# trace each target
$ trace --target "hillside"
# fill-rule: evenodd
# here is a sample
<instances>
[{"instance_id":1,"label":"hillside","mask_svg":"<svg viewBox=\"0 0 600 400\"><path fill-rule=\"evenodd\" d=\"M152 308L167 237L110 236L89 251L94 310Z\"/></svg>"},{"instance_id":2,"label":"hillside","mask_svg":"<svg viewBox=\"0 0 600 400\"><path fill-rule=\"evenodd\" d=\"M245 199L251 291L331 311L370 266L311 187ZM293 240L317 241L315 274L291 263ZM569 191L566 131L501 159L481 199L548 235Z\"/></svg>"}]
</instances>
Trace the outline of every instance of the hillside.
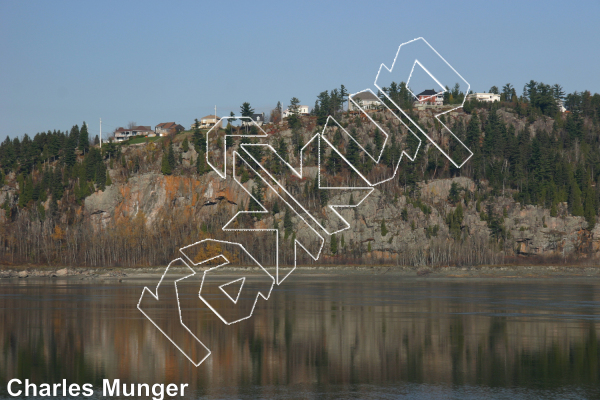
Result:
<instances>
[{"instance_id":1,"label":"hillside","mask_svg":"<svg viewBox=\"0 0 600 400\"><path fill-rule=\"evenodd\" d=\"M394 170L402 152L415 152L417 143L406 130L406 119L384 111L370 112L370 117L392 134L387 143L370 121L356 114L338 111L331 113L366 149L357 148L339 128L316 115L264 126L270 144L286 162L299 166L300 148L309 143L302 156L306 173L301 179L291 174L283 162L265 149L254 146L253 154L326 231L339 230L344 223L326 206L344 203L356 206L360 190L323 191L316 183L319 158L323 177L329 186L358 186L360 178L331 148L318 148L308 141L327 124L326 132L333 145L369 179L392 178L376 187L361 205L339 211L351 228L325 238L323 253L317 263L378 263L408 265L471 265L519 262L571 262L597 258L599 249L600 227L596 226L600 195L598 180L600 176L600 95L587 96L571 112L549 115L529 102L473 103L463 111L447 114L443 120L474 154L461 170L454 167L424 136L413 163L404 156L395 175ZM315 224L306 224L271 190L262 184L251 168L238 160L240 186L230 177L223 179L205 163L205 132L187 132L154 142L82 146L88 133L76 126L69 132L49 132L4 142L0 147L1 183L0 263L7 264L38 264L96 266L131 266L164 265L177 256L179 248L203 238L228 238L231 234L220 230L239 210L260 211L260 206L248 194L252 193L269 212L245 215L232 223L237 227L279 229L280 263L293 264L293 240L310 239ZM234 236L268 264L274 264L275 241L270 235L236 231ZM411 118L434 139L461 157L430 110L412 111ZM259 139L225 138L225 133L236 133L236 127L228 127L220 131L215 143L208 142L209 155L215 164L224 158L220 149L227 144L227 158L243 143L259 143ZM364 155L383 150L379 165ZM301 256L301 263L314 263L309 257Z\"/></svg>"}]
</instances>

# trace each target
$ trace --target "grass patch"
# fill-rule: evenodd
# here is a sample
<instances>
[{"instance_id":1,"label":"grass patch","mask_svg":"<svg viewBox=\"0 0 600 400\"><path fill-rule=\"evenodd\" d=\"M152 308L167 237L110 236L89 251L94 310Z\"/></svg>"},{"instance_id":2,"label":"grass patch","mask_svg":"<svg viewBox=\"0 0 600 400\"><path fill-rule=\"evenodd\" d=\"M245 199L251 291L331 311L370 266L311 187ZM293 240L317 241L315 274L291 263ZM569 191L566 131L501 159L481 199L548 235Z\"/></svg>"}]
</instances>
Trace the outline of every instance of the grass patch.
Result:
<instances>
[{"instance_id":1,"label":"grass patch","mask_svg":"<svg viewBox=\"0 0 600 400\"><path fill-rule=\"evenodd\" d=\"M121 142L123 144L130 145L134 144L145 143L146 141L151 142L157 141L158 140L162 138L158 136L152 137L137 136L137 137L130 138L129 140Z\"/></svg>"}]
</instances>

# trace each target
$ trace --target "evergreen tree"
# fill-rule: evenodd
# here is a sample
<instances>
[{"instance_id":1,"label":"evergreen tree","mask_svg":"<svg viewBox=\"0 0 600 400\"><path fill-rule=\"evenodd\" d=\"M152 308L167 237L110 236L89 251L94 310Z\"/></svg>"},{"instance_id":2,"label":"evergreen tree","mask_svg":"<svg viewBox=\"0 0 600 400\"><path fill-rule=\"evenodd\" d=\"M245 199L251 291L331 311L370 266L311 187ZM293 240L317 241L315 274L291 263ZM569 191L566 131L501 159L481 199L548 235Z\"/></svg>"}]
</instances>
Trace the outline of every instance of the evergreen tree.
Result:
<instances>
[{"instance_id":1,"label":"evergreen tree","mask_svg":"<svg viewBox=\"0 0 600 400\"><path fill-rule=\"evenodd\" d=\"M69 144L73 146L76 149L78 146L80 135L80 131L78 125L74 125L71 129L70 134L69 132L68 140Z\"/></svg>"},{"instance_id":2,"label":"evergreen tree","mask_svg":"<svg viewBox=\"0 0 600 400\"><path fill-rule=\"evenodd\" d=\"M72 141L70 139L67 143L67 146L64 151L64 164L70 167L75 165L76 161L75 146L74 146Z\"/></svg>"},{"instance_id":3,"label":"evergreen tree","mask_svg":"<svg viewBox=\"0 0 600 400\"><path fill-rule=\"evenodd\" d=\"M383 218L381 224L381 236L384 237L388 234L388 230L385 223L385 218Z\"/></svg>"},{"instance_id":4,"label":"evergreen tree","mask_svg":"<svg viewBox=\"0 0 600 400\"><path fill-rule=\"evenodd\" d=\"M249 102L244 102L240 108L241 115L244 117L252 117L252 114L253 116L255 110L252 108L251 107Z\"/></svg>"},{"instance_id":5,"label":"evergreen tree","mask_svg":"<svg viewBox=\"0 0 600 400\"><path fill-rule=\"evenodd\" d=\"M173 148L172 143L169 143L168 150L168 158L167 158L171 171L175 169L176 165L176 160Z\"/></svg>"},{"instance_id":6,"label":"evergreen tree","mask_svg":"<svg viewBox=\"0 0 600 400\"><path fill-rule=\"evenodd\" d=\"M205 173L209 171L209 169L206 160L206 156L204 152L200 152L196 160L196 167L198 175L202 175Z\"/></svg>"},{"instance_id":7,"label":"evergreen tree","mask_svg":"<svg viewBox=\"0 0 600 400\"><path fill-rule=\"evenodd\" d=\"M317 124L322 126L325 124L330 113L331 100L328 91L324 91L319 94L317 98L318 106L315 111L317 118ZM291 107L290 110L291 112Z\"/></svg>"},{"instance_id":8,"label":"evergreen tree","mask_svg":"<svg viewBox=\"0 0 600 400\"><path fill-rule=\"evenodd\" d=\"M27 206L29 202L33 200L33 191L34 189L32 180L31 175L29 175L23 179L23 185L19 187L21 190L19 196L19 207L23 207Z\"/></svg>"},{"instance_id":9,"label":"evergreen tree","mask_svg":"<svg viewBox=\"0 0 600 400\"><path fill-rule=\"evenodd\" d=\"M585 195L585 203L584 214L583 214L588 224L587 230L592 230L595 225L596 221L597 207L596 194L591 184L588 184Z\"/></svg>"},{"instance_id":10,"label":"evergreen tree","mask_svg":"<svg viewBox=\"0 0 600 400\"><path fill-rule=\"evenodd\" d=\"M356 141L350 138L348 140L348 144L345 156L349 163L357 168L359 165L360 149ZM352 133L352 137L356 139L356 129Z\"/></svg>"},{"instance_id":11,"label":"evergreen tree","mask_svg":"<svg viewBox=\"0 0 600 400\"><path fill-rule=\"evenodd\" d=\"M246 168L244 168L241 175L240 180L240 181L242 184L245 183L250 180L249 174Z\"/></svg>"},{"instance_id":12,"label":"evergreen tree","mask_svg":"<svg viewBox=\"0 0 600 400\"><path fill-rule=\"evenodd\" d=\"M165 175L171 175L172 171L171 165L169 161L169 156L167 152L165 152L162 157L161 166L161 172Z\"/></svg>"},{"instance_id":13,"label":"evergreen tree","mask_svg":"<svg viewBox=\"0 0 600 400\"><path fill-rule=\"evenodd\" d=\"M195 118L194 128L192 136L192 141L195 148L195 149L198 153L207 151L206 150L206 139L205 135L203 135L199 127L200 123L197 118L196 120Z\"/></svg>"},{"instance_id":14,"label":"evergreen tree","mask_svg":"<svg viewBox=\"0 0 600 400\"><path fill-rule=\"evenodd\" d=\"M326 190L320 190L319 193L319 197L321 206L323 207L327 205L329 199L328 198L328 191Z\"/></svg>"},{"instance_id":15,"label":"evergreen tree","mask_svg":"<svg viewBox=\"0 0 600 400\"><path fill-rule=\"evenodd\" d=\"M462 205L463 204L459 203L455 210L449 213L446 218L446 222L448 226L450 232L456 241L460 238L463 218L464 217Z\"/></svg>"},{"instance_id":16,"label":"evergreen tree","mask_svg":"<svg viewBox=\"0 0 600 400\"><path fill-rule=\"evenodd\" d=\"M448 197L448 201L453 204L457 204L460 200L460 193L461 189L459 184L455 182L453 182L450 189Z\"/></svg>"},{"instance_id":17,"label":"evergreen tree","mask_svg":"<svg viewBox=\"0 0 600 400\"><path fill-rule=\"evenodd\" d=\"M466 134L466 138L465 145L474 152L480 147L480 136L481 138L480 122L477 114L473 114L468 124Z\"/></svg>"},{"instance_id":18,"label":"evergreen tree","mask_svg":"<svg viewBox=\"0 0 600 400\"><path fill-rule=\"evenodd\" d=\"M284 236L285 240L292 233L293 227L293 223L290 214L290 212L286 209L284 216L283 224L285 233Z\"/></svg>"},{"instance_id":19,"label":"evergreen tree","mask_svg":"<svg viewBox=\"0 0 600 400\"><path fill-rule=\"evenodd\" d=\"M106 183L107 179L107 172L105 164L101 161L96 165L95 183L99 190L105 190Z\"/></svg>"},{"instance_id":20,"label":"evergreen tree","mask_svg":"<svg viewBox=\"0 0 600 400\"><path fill-rule=\"evenodd\" d=\"M331 237L330 248L331 254L336 255L338 251L338 240L336 234L333 234Z\"/></svg>"},{"instance_id":21,"label":"evergreen tree","mask_svg":"<svg viewBox=\"0 0 600 400\"><path fill-rule=\"evenodd\" d=\"M79 150L83 151L84 155L89 149L89 135L87 127L87 124L84 122L80 131L79 135L78 146Z\"/></svg>"},{"instance_id":22,"label":"evergreen tree","mask_svg":"<svg viewBox=\"0 0 600 400\"><path fill-rule=\"evenodd\" d=\"M377 129L375 130L374 139L374 143L376 152L376 156L378 157L381 151L383 144L383 138L381 134L379 129Z\"/></svg>"},{"instance_id":23,"label":"evergreen tree","mask_svg":"<svg viewBox=\"0 0 600 400\"><path fill-rule=\"evenodd\" d=\"M226 133L225 139L226 141L226 147L229 148L233 147L235 143L233 135L233 127L230 121L228 123L225 129Z\"/></svg>"},{"instance_id":24,"label":"evergreen tree","mask_svg":"<svg viewBox=\"0 0 600 400\"><path fill-rule=\"evenodd\" d=\"M571 173L571 178L569 200L569 205L571 212L572 216L584 216L584 210L582 205L581 196L581 191L577 184L575 179Z\"/></svg>"},{"instance_id":25,"label":"evergreen tree","mask_svg":"<svg viewBox=\"0 0 600 400\"><path fill-rule=\"evenodd\" d=\"M294 97L290 100L290 106L289 104L288 109L291 114L288 118L288 124L291 129L298 128L300 127L299 111L300 101L298 98Z\"/></svg>"},{"instance_id":26,"label":"evergreen tree","mask_svg":"<svg viewBox=\"0 0 600 400\"><path fill-rule=\"evenodd\" d=\"M344 105L348 100L348 92L343 84L342 84L340 88L339 95L340 93L341 106L343 110Z\"/></svg>"},{"instance_id":27,"label":"evergreen tree","mask_svg":"<svg viewBox=\"0 0 600 400\"><path fill-rule=\"evenodd\" d=\"M183 141L182 144L182 150L183 152L187 152L189 149L189 144L187 136Z\"/></svg>"}]
</instances>

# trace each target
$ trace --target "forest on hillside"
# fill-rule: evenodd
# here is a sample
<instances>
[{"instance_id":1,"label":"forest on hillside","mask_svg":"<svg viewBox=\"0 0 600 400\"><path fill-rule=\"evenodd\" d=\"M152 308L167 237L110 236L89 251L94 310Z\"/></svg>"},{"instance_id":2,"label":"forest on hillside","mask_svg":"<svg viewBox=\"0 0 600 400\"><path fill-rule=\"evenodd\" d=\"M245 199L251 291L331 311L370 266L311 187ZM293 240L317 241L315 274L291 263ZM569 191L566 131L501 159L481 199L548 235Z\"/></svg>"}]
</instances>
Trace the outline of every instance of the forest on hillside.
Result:
<instances>
[{"instance_id":1,"label":"forest on hillside","mask_svg":"<svg viewBox=\"0 0 600 400\"><path fill-rule=\"evenodd\" d=\"M85 124L73 126L69 132L55 130L5 139L0 145L0 183L1 191L0 262L6 264L31 263L61 265L161 265L169 261L180 244L206 234L217 235L218 221L185 220L167 211L154 229L147 229L142 221L134 219L118 222L128 226L107 226L99 233L87 223L83 205L87 197L112 185L114 180L126 185L130 178L151 172L201 179L211 172L205 160L206 132L199 129L167 137L135 147L126 142L104 144L100 150L97 138L91 141ZM430 144L420 149L414 162L402 161L396 177L380 188L389 198L406 197L427 215L427 210L435 206L420 198L419 183L462 175L475 181L478 189L470 191L455 186L446 201L456 208L445 217L448 230L458 233L449 240L463 242L462 208L474 202L491 232L490 249L507 239L502 214L493 211L492 205L499 197L510 197L521 204L545 207L555 217L564 203L571 215L584 217L589 231L595 226L600 200L600 95L584 91L565 95L560 87L529 81L519 97L510 83L502 87L502 102L492 103L468 101L458 115L441 119L474 154L462 169L457 169ZM403 150L415 147L414 139L383 110L374 110L371 115L392 133L389 145L383 147L384 135L356 114L346 111L347 93L343 87L319 93L310 117L291 116L281 123L281 105L271 112L272 123L264 128L270 132L272 145L285 160L294 161L300 148L333 117L364 145L366 152L375 153L383 148L382 163L376 164L351 140L332 130L332 144L367 176L392 176ZM320 210L328 204L328 193L315 186L314 180L296 181L277 159L256 146L252 156L269 166L311 210ZM353 173L334 151L321 148L325 179L336 182L353 180ZM443 127L427 114L412 110L408 116L432 136L441 135ZM230 137L236 127L228 124L220 133L228 149L238 148L242 143L258 143L257 139ZM398 104L410 105L406 85L394 83L384 91ZM460 104L466 95L449 88L444 101L448 104ZM258 184L252 187L252 195L263 202L265 188ZM408 125L408 119L381 94L383 101ZM241 182L257 181L250 170L243 170ZM242 207L250 211L259 209L257 202L250 200ZM308 148L307 157L315 163L317 149ZM253 113L249 103L241 107L242 116ZM332 256L340 253L337 243L329 249ZM371 249L371 243L355 256L360 263L360 254ZM562 102L568 111L561 114L558 105ZM191 150L194 155L192 160L183 161ZM258 221L262 216L256 215L250 223ZM300 103L293 98L290 107ZM500 92L495 86L489 92ZM508 117L517 123L506 123Z\"/></svg>"}]
</instances>

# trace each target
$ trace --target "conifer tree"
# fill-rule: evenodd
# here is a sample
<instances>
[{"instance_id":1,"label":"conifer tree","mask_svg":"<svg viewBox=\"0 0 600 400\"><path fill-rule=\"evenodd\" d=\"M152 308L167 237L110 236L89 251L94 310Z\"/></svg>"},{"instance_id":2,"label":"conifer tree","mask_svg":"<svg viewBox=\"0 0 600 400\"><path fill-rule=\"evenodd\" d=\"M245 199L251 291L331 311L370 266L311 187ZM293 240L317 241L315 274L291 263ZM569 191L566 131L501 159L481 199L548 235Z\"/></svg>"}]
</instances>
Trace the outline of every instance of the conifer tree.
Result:
<instances>
[{"instance_id":1,"label":"conifer tree","mask_svg":"<svg viewBox=\"0 0 600 400\"><path fill-rule=\"evenodd\" d=\"M286 208L286 211L284 215L284 220L283 222L285 234L284 236L285 240L292 232L293 226L293 223L289 212Z\"/></svg>"},{"instance_id":2,"label":"conifer tree","mask_svg":"<svg viewBox=\"0 0 600 400\"><path fill-rule=\"evenodd\" d=\"M171 165L169 161L169 157L167 152L165 152L162 157L161 166L161 172L165 175L171 175L172 171Z\"/></svg>"},{"instance_id":3,"label":"conifer tree","mask_svg":"<svg viewBox=\"0 0 600 400\"><path fill-rule=\"evenodd\" d=\"M587 230L592 230L595 225L596 221L597 206L596 205L596 198L594 190L590 183L589 185L588 183L585 195L585 201L584 216L588 224Z\"/></svg>"},{"instance_id":4,"label":"conifer tree","mask_svg":"<svg viewBox=\"0 0 600 400\"><path fill-rule=\"evenodd\" d=\"M29 201L33 200L33 184L32 180L31 175L29 175L23 180L23 184L19 198L19 206L22 207L26 207L29 202Z\"/></svg>"},{"instance_id":5,"label":"conifer tree","mask_svg":"<svg viewBox=\"0 0 600 400\"><path fill-rule=\"evenodd\" d=\"M193 129L192 140L193 144L195 148L198 153L207 151L206 150L206 139L205 135L203 135L199 127L200 125L198 119L195 119L194 130Z\"/></svg>"},{"instance_id":6,"label":"conifer tree","mask_svg":"<svg viewBox=\"0 0 600 400\"><path fill-rule=\"evenodd\" d=\"M97 164L96 168L95 181L96 186L101 190L105 190L106 180L107 174L106 167L102 161L101 161Z\"/></svg>"},{"instance_id":7,"label":"conifer tree","mask_svg":"<svg viewBox=\"0 0 600 400\"><path fill-rule=\"evenodd\" d=\"M66 147L64 151L64 161L65 165L70 166L74 166L76 162L75 146L71 140L69 140Z\"/></svg>"},{"instance_id":8,"label":"conifer tree","mask_svg":"<svg viewBox=\"0 0 600 400\"><path fill-rule=\"evenodd\" d=\"M570 193L569 198L569 204L571 211L572 216L583 216L584 212L581 199L581 191L578 186L576 180L571 173Z\"/></svg>"},{"instance_id":9,"label":"conifer tree","mask_svg":"<svg viewBox=\"0 0 600 400\"><path fill-rule=\"evenodd\" d=\"M385 222L385 218L383 218L381 224L381 233L382 237L384 237L386 236L388 232Z\"/></svg>"},{"instance_id":10,"label":"conifer tree","mask_svg":"<svg viewBox=\"0 0 600 400\"><path fill-rule=\"evenodd\" d=\"M331 237L330 250L333 255L336 255L338 251L338 240L336 234L333 234Z\"/></svg>"},{"instance_id":11,"label":"conifer tree","mask_svg":"<svg viewBox=\"0 0 600 400\"><path fill-rule=\"evenodd\" d=\"M176 160L172 144L173 143L169 143L168 152L168 158L167 158L171 171L175 169L176 165Z\"/></svg>"},{"instance_id":12,"label":"conifer tree","mask_svg":"<svg viewBox=\"0 0 600 400\"><path fill-rule=\"evenodd\" d=\"M79 150L83 151L84 155L89 149L89 132L88 134L87 124L84 122L80 131L79 135L78 146Z\"/></svg>"},{"instance_id":13,"label":"conifer tree","mask_svg":"<svg viewBox=\"0 0 600 400\"><path fill-rule=\"evenodd\" d=\"M206 163L206 157L204 153L205 152L200 152L196 160L196 168L198 175L202 175L207 172L209 171L208 167Z\"/></svg>"}]
</instances>

